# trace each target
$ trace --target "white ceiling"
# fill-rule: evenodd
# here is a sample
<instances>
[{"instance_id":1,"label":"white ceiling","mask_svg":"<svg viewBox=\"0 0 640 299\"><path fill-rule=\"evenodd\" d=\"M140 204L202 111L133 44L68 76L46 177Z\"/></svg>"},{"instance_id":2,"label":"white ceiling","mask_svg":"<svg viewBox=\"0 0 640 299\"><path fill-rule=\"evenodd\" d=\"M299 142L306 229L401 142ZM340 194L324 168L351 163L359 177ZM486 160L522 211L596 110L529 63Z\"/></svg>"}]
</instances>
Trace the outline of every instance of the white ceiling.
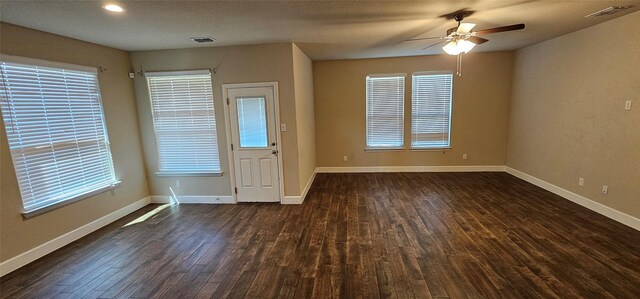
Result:
<instances>
[{"instance_id":1,"label":"white ceiling","mask_svg":"<svg viewBox=\"0 0 640 299\"><path fill-rule=\"evenodd\" d=\"M405 1L233 1L113 1L122 5L126 11L122 14L109 13L100 8L105 2L93 1L12 1L0 0L0 20L10 23L126 50L145 50L219 46L279 42L294 42L314 60L383 57L434 54L443 53L440 46L421 51L432 41L403 42L407 38L444 35L447 28L454 27L455 22L438 17L463 8L477 11L464 21L477 23L476 30L517 23L526 23L525 30L489 35L490 42L478 46L473 51L491 51L516 49L571 32L636 11L640 10L640 0L589 0L559 1L514 0L510 1L480 0L457 1L453 0ZM630 9L612 16L589 18L583 16L613 5L635 5ZM211 36L217 39L216 43L199 45L188 39L194 36Z\"/></svg>"}]
</instances>

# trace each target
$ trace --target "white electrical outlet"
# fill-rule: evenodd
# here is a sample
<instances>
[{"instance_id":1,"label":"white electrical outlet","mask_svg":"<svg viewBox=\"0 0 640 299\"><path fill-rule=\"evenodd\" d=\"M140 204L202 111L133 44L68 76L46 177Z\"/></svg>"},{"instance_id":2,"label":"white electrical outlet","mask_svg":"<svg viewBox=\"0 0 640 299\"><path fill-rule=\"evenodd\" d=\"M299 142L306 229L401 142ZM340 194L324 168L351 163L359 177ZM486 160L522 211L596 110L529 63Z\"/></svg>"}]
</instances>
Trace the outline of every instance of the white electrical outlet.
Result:
<instances>
[{"instance_id":1,"label":"white electrical outlet","mask_svg":"<svg viewBox=\"0 0 640 299\"><path fill-rule=\"evenodd\" d=\"M287 126L286 124L282 124L281 123L280 128L282 132L286 132L287 130Z\"/></svg>"},{"instance_id":2,"label":"white electrical outlet","mask_svg":"<svg viewBox=\"0 0 640 299\"><path fill-rule=\"evenodd\" d=\"M631 110L632 105L632 101L630 100L628 101L626 101L625 104L625 110Z\"/></svg>"},{"instance_id":3,"label":"white electrical outlet","mask_svg":"<svg viewBox=\"0 0 640 299\"><path fill-rule=\"evenodd\" d=\"M348 156L344 155L346 156L343 156L343 161L346 161L344 162L348 161Z\"/></svg>"},{"instance_id":4,"label":"white electrical outlet","mask_svg":"<svg viewBox=\"0 0 640 299\"><path fill-rule=\"evenodd\" d=\"M466 160L468 157L468 156L466 153L462 155L462 159Z\"/></svg>"},{"instance_id":5,"label":"white electrical outlet","mask_svg":"<svg viewBox=\"0 0 640 299\"><path fill-rule=\"evenodd\" d=\"M181 181L180 180L176 180L176 188L181 188Z\"/></svg>"},{"instance_id":6,"label":"white electrical outlet","mask_svg":"<svg viewBox=\"0 0 640 299\"><path fill-rule=\"evenodd\" d=\"M584 178L579 178L578 185L580 186L584 186Z\"/></svg>"},{"instance_id":7,"label":"white electrical outlet","mask_svg":"<svg viewBox=\"0 0 640 299\"><path fill-rule=\"evenodd\" d=\"M602 188L602 194L608 194L608 187L607 185L603 185Z\"/></svg>"}]
</instances>

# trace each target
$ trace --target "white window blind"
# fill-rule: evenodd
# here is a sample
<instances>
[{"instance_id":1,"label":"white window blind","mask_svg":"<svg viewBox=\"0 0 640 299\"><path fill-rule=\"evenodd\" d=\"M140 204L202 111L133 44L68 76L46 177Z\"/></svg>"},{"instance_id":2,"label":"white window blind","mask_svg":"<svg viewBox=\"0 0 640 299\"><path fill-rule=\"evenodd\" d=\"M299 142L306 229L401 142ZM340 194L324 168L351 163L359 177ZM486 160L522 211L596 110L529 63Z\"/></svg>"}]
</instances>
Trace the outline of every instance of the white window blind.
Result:
<instances>
[{"instance_id":1,"label":"white window blind","mask_svg":"<svg viewBox=\"0 0 640 299\"><path fill-rule=\"evenodd\" d=\"M102 108L96 69L7 56L3 55L0 64L1 77L0 84L1 107L11 153L22 197L24 212L28 213L70 200L79 198L114 187L116 182Z\"/></svg>"},{"instance_id":2,"label":"white window blind","mask_svg":"<svg viewBox=\"0 0 640 299\"><path fill-rule=\"evenodd\" d=\"M452 97L452 91L453 75L449 73L414 73L412 80L412 97L411 148L446 148L450 147L451 103Z\"/></svg>"},{"instance_id":3,"label":"white window blind","mask_svg":"<svg viewBox=\"0 0 640 299\"><path fill-rule=\"evenodd\" d=\"M239 142L240 148L265 148L269 147L268 140L267 124L266 101L265 97L239 97L236 99L237 105Z\"/></svg>"},{"instance_id":4,"label":"white window blind","mask_svg":"<svg viewBox=\"0 0 640 299\"><path fill-rule=\"evenodd\" d=\"M366 77L366 147L369 149L398 149L403 148L404 138L404 86L405 74L392 74L388 75L371 75Z\"/></svg>"},{"instance_id":5,"label":"white window blind","mask_svg":"<svg viewBox=\"0 0 640 299\"><path fill-rule=\"evenodd\" d=\"M219 153L216 132L216 125L212 89L211 75L209 71L187 71L183 72L150 72L146 74L152 105L155 132L159 157L158 175L168 175L211 174L220 172Z\"/></svg>"}]
</instances>

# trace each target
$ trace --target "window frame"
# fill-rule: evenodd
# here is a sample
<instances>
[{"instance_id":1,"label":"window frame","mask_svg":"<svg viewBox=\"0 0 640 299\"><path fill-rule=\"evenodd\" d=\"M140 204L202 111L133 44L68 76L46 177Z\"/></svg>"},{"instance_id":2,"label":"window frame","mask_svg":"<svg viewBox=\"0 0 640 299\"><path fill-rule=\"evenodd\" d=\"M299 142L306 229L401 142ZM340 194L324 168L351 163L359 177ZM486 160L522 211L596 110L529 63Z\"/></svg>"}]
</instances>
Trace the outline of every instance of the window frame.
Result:
<instances>
[{"instance_id":1,"label":"window frame","mask_svg":"<svg viewBox=\"0 0 640 299\"><path fill-rule=\"evenodd\" d=\"M202 69L200 70L165 71L144 72L145 80L148 93L153 126L156 149L157 165L156 177L218 177L223 175L222 166L220 158L220 148L217 121L215 115L216 111L214 98L213 77L211 70L207 69ZM206 75L207 73L210 77L211 89L211 100L214 116L213 118L215 130L214 129L215 146L217 146L217 160L218 168L210 171L196 171L192 170L186 171L170 171L161 169L162 165L156 120L154 111L153 96L151 91L149 77L166 76L178 76L201 75Z\"/></svg>"},{"instance_id":2,"label":"window frame","mask_svg":"<svg viewBox=\"0 0 640 299\"><path fill-rule=\"evenodd\" d=\"M411 88L412 92L411 96L410 115L411 113L410 128L410 133L409 149L412 151L437 151L450 150L452 149L451 140L451 133L453 113L453 95L455 76L453 76L453 72L445 70L440 71L424 71L416 72L412 73L412 84ZM428 76L431 75L451 75L451 82L449 102L447 140L447 144L442 146L414 146L413 138L414 134L413 128L414 114L414 110L415 82L414 78L421 76Z\"/></svg>"},{"instance_id":3,"label":"window frame","mask_svg":"<svg viewBox=\"0 0 640 299\"><path fill-rule=\"evenodd\" d=\"M381 74L370 74L366 75L365 80L365 149L363 149L367 152L392 151L402 151L406 150L405 143L405 123L406 119L405 117L406 85L406 81L407 73L383 73ZM401 100L402 106L400 110L402 119L401 124L401 146L389 146L385 147L375 146L369 146L369 110L368 85L369 78L393 78L391 77L402 78L402 91Z\"/></svg>"},{"instance_id":4,"label":"window frame","mask_svg":"<svg viewBox=\"0 0 640 299\"><path fill-rule=\"evenodd\" d=\"M23 209L22 214L23 218L29 218L40 215L49 211L57 209L93 196L115 189L121 186L121 182L118 178L113 158L104 109L100 85L99 70L97 67L78 65L66 63L2 54L0 57L0 63L11 63L39 67L52 68L91 73L95 74L95 83L97 95L97 101L99 108L99 112L101 116L105 151L106 158L111 177L109 184L93 189L57 200L53 202L27 210L23 198L22 187L19 182L19 187ZM2 114L2 121L8 142L7 146L10 147L8 123L12 123L14 121L13 117L7 120ZM19 174L15 168L18 163L10 148L9 149L14 169L16 175L16 179L20 182ZM4 74L0 74L0 80L5 80Z\"/></svg>"}]
</instances>

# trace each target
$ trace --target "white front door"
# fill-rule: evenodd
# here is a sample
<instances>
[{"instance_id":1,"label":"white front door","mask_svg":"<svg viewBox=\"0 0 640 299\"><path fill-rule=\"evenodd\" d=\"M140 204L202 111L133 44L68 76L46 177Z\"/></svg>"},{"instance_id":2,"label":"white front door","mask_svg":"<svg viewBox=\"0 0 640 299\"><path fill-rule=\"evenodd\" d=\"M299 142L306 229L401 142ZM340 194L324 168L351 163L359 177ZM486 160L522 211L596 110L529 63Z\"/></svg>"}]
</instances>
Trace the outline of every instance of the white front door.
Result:
<instances>
[{"instance_id":1,"label":"white front door","mask_svg":"<svg viewBox=\"0 0 640 299\"><path fill-rule=\"evenodd\" d=\"M274 89L270 87L245 87L243 88L231 88L227 90L231 136L231 143L235 174L235 185L238 202L280 202L278 159L274 97Z\"/></svg>"}]
</instances>

